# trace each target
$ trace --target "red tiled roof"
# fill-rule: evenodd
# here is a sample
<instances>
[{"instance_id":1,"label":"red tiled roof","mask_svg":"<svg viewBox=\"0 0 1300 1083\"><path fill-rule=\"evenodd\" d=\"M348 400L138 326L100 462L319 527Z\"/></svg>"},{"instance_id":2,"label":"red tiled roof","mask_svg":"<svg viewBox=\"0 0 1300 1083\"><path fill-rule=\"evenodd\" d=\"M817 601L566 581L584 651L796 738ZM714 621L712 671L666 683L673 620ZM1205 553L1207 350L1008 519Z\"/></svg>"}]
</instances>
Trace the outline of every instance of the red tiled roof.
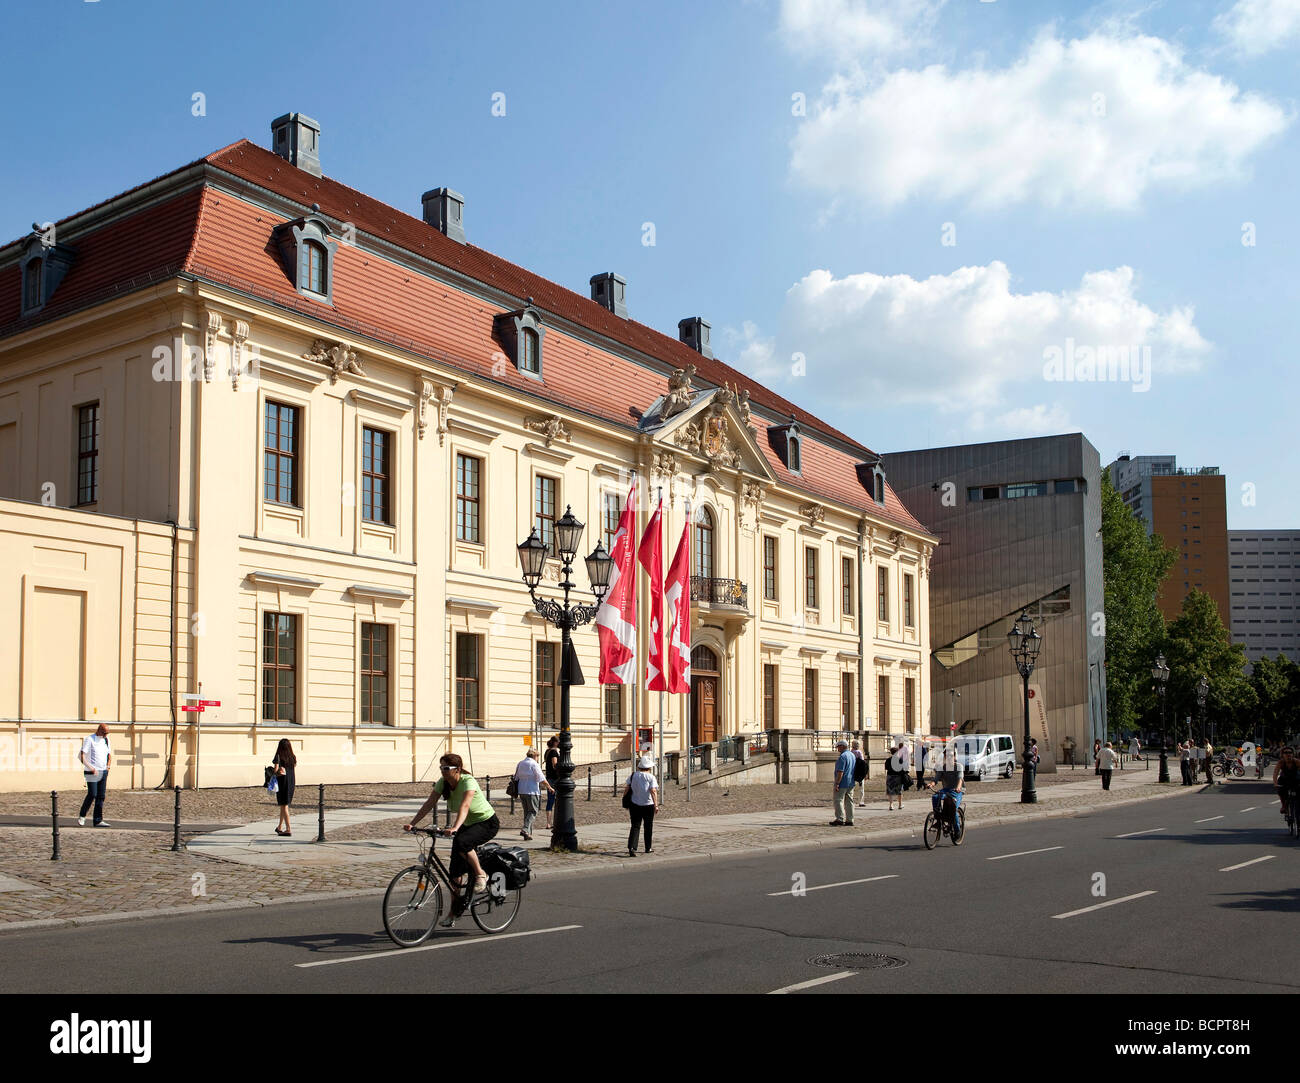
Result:
<instances>
[{"instance_id":1,"label":"red tiled roof","mask_svg":"<svg viewBox=\"0 0 1300 1083\"><path fill-rule=\"evenodd\" d=\"M547 336L543 383L522 375L512 365L492 366L502 347L494 336L493 318L502 308L346 244L336 249L331 306L298 295L270 237L283 218L250 202L204 185L75 237L76 258L49 305L27 321L19 320L19 267L0 270L0 336L183 271L260 297L323 322L412 350L474 375L628 427L666 388L665 376L558 332ZM473 246L460 244L424 223L328 178L316 178L244 139L206 158L210 165L306 206L318 203L322 213L520 299L530 296L537 307L677 367L695 364L700 381L748 390L753 401L785 417L793 415L805 430L801 475L791 475L769 444L766 420L754 414L759 446L772 472L786 485L880 516L908 529L926 531L887 485L884 509L874 504L858 478L856 464L872 452L721 361L706 359L685 344L634 321L619 318L596 303ZM856 456L817 441L819 431L863 452Z\"/></svg>"}]
</instances>

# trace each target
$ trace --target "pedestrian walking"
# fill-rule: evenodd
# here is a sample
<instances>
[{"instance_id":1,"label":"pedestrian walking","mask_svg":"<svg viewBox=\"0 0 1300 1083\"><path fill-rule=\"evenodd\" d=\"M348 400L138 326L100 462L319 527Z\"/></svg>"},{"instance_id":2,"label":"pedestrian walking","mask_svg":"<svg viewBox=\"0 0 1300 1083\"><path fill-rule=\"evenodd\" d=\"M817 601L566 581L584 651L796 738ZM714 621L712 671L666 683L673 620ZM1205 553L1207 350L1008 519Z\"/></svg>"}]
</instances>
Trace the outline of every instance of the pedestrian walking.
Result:
<instances>
[{"instance_id":1,"label":"pedestrian walking","mask_svg":"<svg viewBox=\"0 0 1300 1083\"><path fill-rule=\"evenodd\" d=\"M1100 776L1100 755L1102 748L1102 743L1100 739L1096 739L1093 746L1094 768L1094 774Z\"/></svg>"},{"instance_id":2,"label":"pedestrian walking","mask_svg":"<svg viewBox=\"0 0 1300 1083\"><path fill-rule=\"evenodd\" d=\"M536 749L529 748L524 759L518 763L513 777L517 785L517 794L521 802L524 817L520 834L525 841L531 841L534 821L540 809L540 787L544 786L550 795L554 793L553 787L545 778L539 763Z\"/></svg>"},{"instance_id":3,"label":"pedestrian walking","mask_svg":"<svg viewBox=\"0 0 1300 1083\"><path fill-rule=\"evenodd\" d=\"M1129 755L1132 760L1137 761L1141 760L1140 752L1141 748L1141 744L1136 734L1130 739L1129 750Z\"/></svg>"},{"instance_id":4,"label":"pedestrian walking","mask_svg":"<svg viewBox=\"0 0 1300 1083\"><path fill-rule=\"evenodd\" d=\"M1029 753L1030 763L1036 768L1040 761L1036 738L1031 738Z\"/></svg>"},{"instance_id":5,"label":"pedestrian walking","mask_svg":"<svg viewBox=\"0 0 1300 1083\"><path fill-rule=\"evenodd\" d=\"M1204 747L1204 766L1206 781L1207 785L1213 785L1212 765L1213 749L1211 743L1207 740Z\"/></svg>"},{"instance_id":6,"label":"pedestrian walking","mask_svg":"<svg viewBox=\"0 0 1300 1083\"><path fill-rule=\"evenodd\" d=\"M290 741L283 737L279 742L272 764L277 783L276 798L279 809L279 822L281 826L277 826L275 833L283 837L291 836L289 813L295 788L295 771L297 760Z\"/></svg>"},{"instance_id":7,"label":"pedestrian walking","mask_svg":"<svg viewBox=\"0 0 1300 1083\"><path fill-rule=\"evenodd\" d=\"M654 816L659 807L659 786L652 772L652 761L649 756L642 756L637 762L636 769L625 784L624 803L629 810L631 824L628 840L628 856L635 857L638 837L644 824L645 853L651 853Z\"/></svg>"},{"instance_id":8,"label":"pedestrian walking","mask_svg":"<svg viewBox=\"0 0 1300 1083\"><path fill-rule=\"evenodd\" d=\"M865 809L865 792L866 770L865 759L861 750L859 741L855 738L851 743L850 747L855 759L854 772L857 807Z\"/></svg>"},{"instance_id":9,"label":"pedestrian walking","mask_svg":"<svg viewBox=\"0 0 1300 1083\"><path fill-rule=\"evenodd\" d=\"M80 810L78 820L79 826L85 826L86 815L93 805L93 827L110 827L103 819L103 809L106 795L108 775L112 757L107 726L101 722L93 734L84 739L80 754L87 793Z\"/></svg>"},{"instance_id":10,"label":"pedestrian walking","mask_svg":"<svg viewBox=\"0 0 1300 1083\"><path fill-rule=\"evenodd\" d=\"M545 780L548 784L548 795L545 809L547 830L552 828L552 812L555 801L555 793L554 786L558 779L558 766L560 755L558 748L559 738L554 736L548 740L545 756Z\"/></svg>"},{"instance_id":11,"label":"pedestrian walking","mask_svg":"<svg viewBox=\"0 0 1300 1083\"><path fill-rule=\"evenodd\" d=\"M891 747L889 756L886 760L886 789L890 810L894 809L894 797L898 800L898 809L902 810L902 803L903 785L902 781L903 773L901 769L900 750L902 746L902 742Z\"/></svg>"},{"instance_id":12,"label":"pedestrian walking","mask_svg":"<svg viewBox=\"0 0 1300 1083\"><path fill-rule=\"evenodd\" d=\"M835 765L833 789L833 803L836 818L830 822L829 826L852 826L854 813L853 794L855 760L849 748L848 742L842 739L836 745L839 756Z\"/></svg>"},{"instance_id":13,"label":"pedestrian walking","mask_svg":"<svg viewBox=\"0 0 1300 1083\"><path fill-rule=\"evenodd\" d=\"M1183 785L1193 785L1193 780L1191 770L1191 749L1188 741L1182 741L1178 747L1179 751L1180 765Z\"/></svg>"},{"instance_id":14,"label":"pedestrian walking","mask_svg":"<svg viewBox=\"0 0 1300 1083\"><path fill-rule=\"evenodd\" d=\"M930 747L926 741L919 741L915 760L916 774L916 782L918 793L923 786L926 765L930 752Z\"/></svg>"},{"instance_id":15,"label":"pedestrian walking","mask_svg":"<svg viewBox=\"0 0 1300 1083\"><path fill-rule=\"evenodd\" d=\"M911 776L911 750L910 743L905 740L900 742L899 752L898 752L900 767L902 774L903 788L904 792L909 789L912 783Z\"/></svg>"},{"instance_id":16,"label":"pedestrian walking","mask_svg":"<svg viewBox=\"0 0 1300 1083\"><path fill-rule=\"evenodd\" d=\"M1119 756L1114 750L1111 742L1107 742L1099 755L1099 773L1101 777L1103 790L1109 791L1113 772Z\"/></svg>"}]
</instances>

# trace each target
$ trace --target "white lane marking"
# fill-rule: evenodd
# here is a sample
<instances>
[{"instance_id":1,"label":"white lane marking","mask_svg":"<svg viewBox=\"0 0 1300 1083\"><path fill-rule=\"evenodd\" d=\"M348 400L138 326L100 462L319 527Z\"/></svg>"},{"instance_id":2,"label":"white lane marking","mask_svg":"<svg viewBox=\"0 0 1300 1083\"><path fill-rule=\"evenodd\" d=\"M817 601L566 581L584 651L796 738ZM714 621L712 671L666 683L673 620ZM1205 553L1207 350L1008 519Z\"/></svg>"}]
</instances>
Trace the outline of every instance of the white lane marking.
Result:
<instances>
[{"instance_id":1,"label":"white lane marking","mask_svg":"<svg viewBox=\"0 0 1300 1083\"><path fill-rule=\"evenodd\" d=\"M1157 828L1147 829L1140 831L1115 836L1115 838L1127 838L1134 837L1146 834L1164 831L1167 830L1163 827L1159 827Z\"/></svg>"},{"instance_id":2,"label":"white lane marking","mask_svg":"<svg viewBox=\"0 0 1300 1083\"><path fill-rule=\"evenodd\" d=\"M890 874L864 879L834 883L798 889L798 894L843 886L849 886L894 878L898 878L898 874ZM793 889L788 891L768 893L768 897L776 897L788 895L793 895L797 892Z\"/></svg>"},{"instance_id":3,"label":"white lane marking","mask_svg":"<svg viewBox=\"0 0 1300 1083\"><path fill-rule=\"evenodd\" d=\"M1068 918L1144 897L1155 894L1156 890L1148 890L1124 897L1108 901L1065 913L1051 916L1056 919Z\"/></svg>"},{"instance_id":4,"label":"white lane marking","mask_svg":"<svg viewBox=\"0 0 1300 1083\"><path fill-rule=\"evenodd\" d=\"M1195 821L1198 824L1212 821L1224 818L1223 814L1218 816L1211 817Z\"/></svg>"},{"instance_id":5,"label":"white lane marking","mask_svg":"<svg viewBox=\"0 0 1300 1083\"><path fill-rule=\"evenodd\" d=\"M403 948L343 958L295 964L295 968L308 968L381 958L397 955L406 955L424 951L504 941L509 939L577 929L583 928L579 925L567 925L558 927L469 939L463 939L422 945L410 948Z\"/></svg>"},{"instance_id":6,"label":"white lane marking","mask_svg":"<svg viewBox=\"0 0 1300 1083\"><path fill-rule=\"evenodd\" d=\"M989 861L1021 856L1023 856L1063 849L1062 845L1034 850L1020 852L988 858Z\"/></svg>"},{"instance_id":7,"label":"white lane marking","mask_svg":"<svg viewBox=\"0 0 1300 1083\"><path fill-rule=\"evenodd\" d=\"M771 991L768 995L784 994L853 976L859 972L852 970L847 970L842 972L792 985Z\"/></svg>"},{"instance_id":8,"label":"white lane marking","mask_svg":"<svg viewBox=\"0 0 1300 1083\"><path fill-rule=\"evenodd\" d=\"M1223 872L1232 871L1265 861L1272 860L1275 855L1267 855L1218 870Z\"/></svg>"},{"instance_id":9,"label":"white lane marking","mask_svg":"<svg viewBox=\"0 0 1300 1083\"><path fill-rule=\"evenodd\" d=\"M1239 811L1243 813L1256 810L1257 806L1253 806Z\"/></svg>"}]
</instances>

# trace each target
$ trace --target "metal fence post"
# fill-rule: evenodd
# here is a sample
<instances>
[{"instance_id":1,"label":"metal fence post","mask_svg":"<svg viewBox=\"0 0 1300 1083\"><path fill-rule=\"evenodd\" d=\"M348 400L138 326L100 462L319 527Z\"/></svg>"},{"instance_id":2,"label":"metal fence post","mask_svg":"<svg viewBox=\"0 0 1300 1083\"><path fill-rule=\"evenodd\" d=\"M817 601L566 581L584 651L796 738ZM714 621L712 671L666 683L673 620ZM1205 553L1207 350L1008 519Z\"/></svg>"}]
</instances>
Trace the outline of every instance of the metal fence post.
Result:
<instances>
[{"instance_id":1,"label":"metal fence post","mask_svg":"<svg viewBox=\"0 0 1300 1083\"><path fill-rule=\"evenodd\" d=\"M181 786L175 786L174 791L175 796L174 815L174 823L173 844L171 848L172 852L179 852L181 848L180 843L181 799Z\"/></svg>"},{"instance_id":2,"label":"metal fence post","mask_svg":"<svg viewBox=\"0 0 1300 1083\"><path fill-rule=\"evenodd\" d=\"M587 800L590 802L592 798L592 769L590 765L588 766L587 783Z\"/></svg>"},{"instance_id":3,"label":"metal fence post","mask_svg":"<svg viewBox=\"0 0 1300 1083\"><path fill-rule=\"evenodd\" d=\"M60 835L58 821L58 795L57 791L51 791L52 809L53 849L51 860L56 861L61 860L60 851Z\"/></svg>"},{"instance_id":4,"label":"metal fence post","mask_svg":"<svg viewBox=\"0 0 1300 1083\"><path fill-rule=\"evenodd\" d=\"M613 787L612 794L617 797L618 788L617 765L613 765Z\"/></svg>"},{"instance_id":5,"label":"metal fence post","mask_svg":"<svg viewBox=\"0 0 1300 1083\"><path fill-rule=\"evenodd\" d=\"M325 785L323 782L319 784L318 799L318 834L316 842L325 842Z\"/></svg>"}]
</instances>

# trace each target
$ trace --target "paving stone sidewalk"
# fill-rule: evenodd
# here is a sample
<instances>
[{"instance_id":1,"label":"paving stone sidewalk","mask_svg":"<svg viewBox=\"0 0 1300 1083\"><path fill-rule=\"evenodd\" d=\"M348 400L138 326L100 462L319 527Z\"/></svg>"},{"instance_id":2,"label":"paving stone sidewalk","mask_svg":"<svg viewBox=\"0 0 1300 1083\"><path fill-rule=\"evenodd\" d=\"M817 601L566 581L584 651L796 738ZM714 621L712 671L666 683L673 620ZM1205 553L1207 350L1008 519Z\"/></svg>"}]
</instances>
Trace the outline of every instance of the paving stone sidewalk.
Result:
<instances>
[{"instance_id":1,"label":"paving stone sidewalk","mask_svg":"<svg viewBox=\"0 0 1300 1083\"><path fill-rule=\"evenodd\" d=\"M183 852L170 852L171 834L72 828L61 833L63 861L51 862L49 831L0 826L0 931L42 924L74 924L185 912L200 908L250 906L380 892L397 869L415 859L416 843L400 829L421 802L410 798L329 812L326 843L315 843L315 817L297 816L293 838L275 838L273 818L185 838ZM852 844L870 836L919 837L927 802L912 794L903 812L887 810L882 795L870 794L867 809L856 809L854 828L828 828L829 801L802 808L763 809L717 815L682 815L689 806L673 804L673 815L657 820L655 854L634 859L626 856L627 823L611 796L604 823L582 823L584 801L579 803L580 854L551 853L540 823L530 848L538 879L819 846ZM1198 791L1200 787L1155 784L1145 771L1116 778L1111 793L1103 793L1091 774L1040 786L1038 806L1020 806L1018 786L969 791L970 826L1020 818L1079 814L1082 810ZM518 817L503 825L498 841L517 843Z\"/></svg>"}]
</instances>

